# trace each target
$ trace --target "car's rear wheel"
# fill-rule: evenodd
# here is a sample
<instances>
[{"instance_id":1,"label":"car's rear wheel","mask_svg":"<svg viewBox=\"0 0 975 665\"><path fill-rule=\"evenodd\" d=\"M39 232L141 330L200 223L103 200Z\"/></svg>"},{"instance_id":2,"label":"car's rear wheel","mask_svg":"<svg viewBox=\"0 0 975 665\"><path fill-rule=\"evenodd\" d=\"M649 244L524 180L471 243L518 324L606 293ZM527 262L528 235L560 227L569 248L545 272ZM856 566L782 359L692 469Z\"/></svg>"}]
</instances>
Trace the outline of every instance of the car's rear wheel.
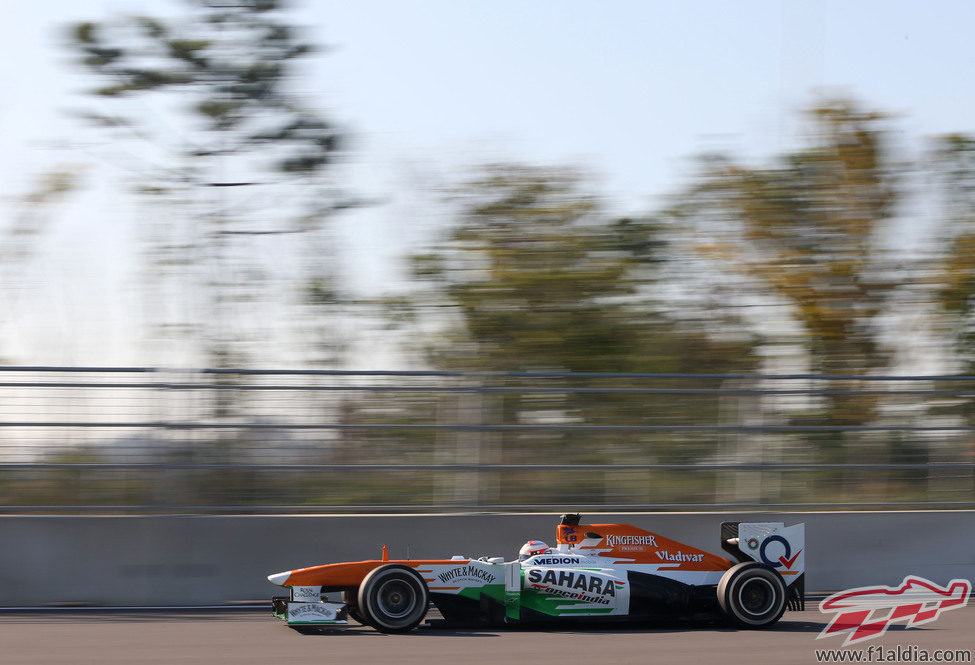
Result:
<instances>
[{"instance_id":1,"label":"car's rear wheel","mask_svg":"<svg viewBox=\"0 0 975 665\"><path fill-rule=\"evenodd\" d=\"M722 611L732 622L741 627L752 628L760 628L772 625L780 619L786 608L787 596L786 587L779 573L769 566L755 562L747 562L735 565L723 575L717 588L717 598Z\"/></svg>"},{"instance_id":2,"label":"car's rear wheel","mask_svg":"<svg viewBox=\"0 0 975 665\"><path fill-rule=\"evenodd\" d=\"M399 564L389 564L376 568L367 575L360 586L357 597L358 610L365 622L382 632L396 633L409 631L421 623L426 614L429 602L429 595L425 582L413 568Z\"/></svg>"}]
</instances>

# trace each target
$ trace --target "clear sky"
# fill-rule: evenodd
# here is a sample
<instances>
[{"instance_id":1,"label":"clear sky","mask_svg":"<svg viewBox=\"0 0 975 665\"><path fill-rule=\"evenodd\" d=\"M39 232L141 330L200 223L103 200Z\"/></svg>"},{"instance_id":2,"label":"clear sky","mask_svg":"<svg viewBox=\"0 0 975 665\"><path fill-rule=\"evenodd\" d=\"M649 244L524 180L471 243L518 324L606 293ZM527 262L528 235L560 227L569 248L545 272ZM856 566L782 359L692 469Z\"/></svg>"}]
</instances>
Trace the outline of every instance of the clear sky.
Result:
<instances>
[{"instance_id":1,"label":"clear sky","mask_svg":"<svg viewBox=\"0 0 975 665\"><path fill-rule=\"evenodd\" d=\"M583 164L593 169L613 206L620 211L644 212L688 176L690 155L718 147L758 158L795 145L799 131L795 112L815 99L817 90L842 90L879 109L896 113L907 137L975 130L972 31L975 20L974 2L823 2L735 1L642 2L438 1L398 2L307 0L298 6L296 20L311 27L313 39L333 48L307 65L306 93L348 126L355 137L349 168L356 190L385 202L343 219L344 272L359 291L375 293L396 280L396 257L423 240L432 223L427 205L436 196L422 193L474 162L504 159ZM71 139L78 130L63 110L79 104L78 91L87 85L65 59L59 29L67 22L121 13L178 13L178 3L157 1L0 0L0 40L6 53L0 62L0 187L4 218L10 219L9 197L28 188L30 176L59 161L85 165L91 187L60 209L38 254L19 276L33 286L13 289L5 276L0 318L0 358L26 363L138 363L138 291L133 287L138 267L126 221L134 212L118 203L109 166Z\"/></svg>"}]
</instances>

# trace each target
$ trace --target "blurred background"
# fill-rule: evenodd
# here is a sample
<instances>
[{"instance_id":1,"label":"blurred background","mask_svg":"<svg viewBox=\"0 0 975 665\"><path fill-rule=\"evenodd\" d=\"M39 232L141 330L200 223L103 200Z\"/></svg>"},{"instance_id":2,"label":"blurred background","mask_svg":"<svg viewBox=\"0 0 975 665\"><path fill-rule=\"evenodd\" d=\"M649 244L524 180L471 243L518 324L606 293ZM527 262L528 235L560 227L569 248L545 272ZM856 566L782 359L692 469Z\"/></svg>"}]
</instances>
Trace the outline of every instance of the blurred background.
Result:
<instances>
[{"instance_id":1,"label":"blurred background","mask_svg":"<svg viewBox=\"0 0 975 665\"><path fill-rule=\"evenodd\" d=\"M975 507L975 133L967 29L975 17L970 3L825 2L553 3L187 1L51 2L6 6L0 147L0 511L413 511L417 510Z\"/></svg>"}]
</instances>

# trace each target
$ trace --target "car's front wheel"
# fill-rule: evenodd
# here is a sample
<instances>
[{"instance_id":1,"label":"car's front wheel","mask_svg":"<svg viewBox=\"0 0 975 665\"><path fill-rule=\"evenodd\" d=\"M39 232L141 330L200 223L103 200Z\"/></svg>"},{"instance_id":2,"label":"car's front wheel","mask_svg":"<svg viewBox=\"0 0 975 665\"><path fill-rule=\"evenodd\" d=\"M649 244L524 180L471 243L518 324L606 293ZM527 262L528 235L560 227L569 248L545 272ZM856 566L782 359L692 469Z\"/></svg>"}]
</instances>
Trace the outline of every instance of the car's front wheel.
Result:
<instances>
[{"instance_id":1,"label":"car's front wheel","mask_svg":"<svg viewBox=\"0 0 975 665\"><path fill-rule=\"evenodd\" d=\"M376 568L367 575L359 587L357 609L367 623L382 632L392 633L409 631L421 623L426 615L429 602L429 595L425 582L416 571L409 567L399 564L389 564Z\"/></svg>"},{"instance_id":2,"label":"car's front wheel","mask_svg":"<svg viewBox=\"0 0 975 665\"><path fill-rule=\"evenodd\" d=\"M749 628L760 628L769 626L777 622L785 611L787 599L786 587L779 573L770 567L756 562L747 562L735 565L724 574L717 587L718 602L722 610L731 621L739 626Z\"/></svg>"},{"instance_id":3,"label":"car's front wheel","mask_svg":"<svg viewBox=\"0 0 975 665\"><path fill-rule=\"evenodd\" d=\"M342 592L342 599L345 604L346 602L346 609L348 616L349 616L360 624L367 625L366 621L359 610L358 604L357 591L356 589L349 589Z\"/></svg>"}]
</instances>

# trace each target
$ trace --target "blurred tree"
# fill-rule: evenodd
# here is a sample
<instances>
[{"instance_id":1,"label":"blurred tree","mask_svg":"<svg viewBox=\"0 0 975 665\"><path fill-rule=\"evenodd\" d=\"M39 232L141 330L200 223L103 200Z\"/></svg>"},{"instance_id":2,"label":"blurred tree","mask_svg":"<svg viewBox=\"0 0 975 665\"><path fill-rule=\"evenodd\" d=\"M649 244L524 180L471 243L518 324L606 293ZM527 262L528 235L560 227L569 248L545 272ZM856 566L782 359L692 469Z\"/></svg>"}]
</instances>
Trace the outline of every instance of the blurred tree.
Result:
<instances>
[{"instance_id":1,"label":"blurred tree","mask_svg":"<svg viewBox=\"0 0 975 665\"><path fill-rule=\"evenodd\" d=\"M314 50L282 16L284 3L277 0L191 0L186 15L176 18L130 17L73 25L71 47L82 67L100 82L92 92L97 106L82 116L108 131L125 150L115 159L133 171L137 190L151 206L139 225L150 232L149 252L158 277L171 276L180 286L168 294L156 278L155 308L165 331L184 345L201 344L202 361L216 367L241 366L259 342L265 351L280 307L309 293L320 294L331 273L321 268L331 249L322 222L344 206L329 172L341 146L336 125L303 102L293 86L299 60ZM335 303L316 296L304 298L304 303L327 308ZM267 288L276 274L289 288L269 293ZM133 152L138 153L132 163L123 163ZM319 285L314 289L302 289L304 283Z\"/></svg>"},{"instance_id":2,"label":"blurred tree","mask_svg":"<svg viewBox=\"0 0 975 665\"><path fill-rule=\"evenodd\" d=\"M944 227L942 230L947 237L945 242L939 244L943 252L936 258L938 267L935 281L938 285L937 300L946 316L949 332L955 339L960 358L971 368L975 361L975 136L955 134L940 137L935 141L934 166L940 185Z\"/></svg>"},{"instance_id":3,"label":"blurred tree","mask_svg":"<svg viewBox=\"0 0 975 665\"><path fill-rule=\"evenodd\" d=\"M34 242L38 236L45 232L50 219L48 214L51 207L59 203L79 186L80 170L75 167L61 167L39 174L30 190L15 201L13 213L8 216L8 223L3 230L3 245L2 260L8 263L17 264L29 258L31 252L36 248Z\"/></svg>"},{"instance_id":4,"label":"blurred tree","mask_svg":"<svg viewBox=\"0 0 975 665\"><path fill-rule=\"evenodd\" d=\"M0 326L10 323L16 324L19 286L23 285L25 265L36 251L39 238L47 231L51 220L51 211L79 186L81 170L73 166L61 166L38 174L27 192L15 198L6 215L6 224L0 223L0 313Z\"/></svg>"},{"instance_id":5,"label":"blurred tree","mask_svg":"<svg viewBox=\"0 0 975 665\"><path fill-rule=\"evenodd\" d=\"M437 368L502 372L536 370L564 372L735 372L755 369L750 338L714 340L701 330L681 325L655 311L652 304L660 289L654 267L662 259L664 240L653 220L610 218L576 171L511 165L489 167L454 192L455 220L432 248L412 258L417 288L409 302L432 333L419 339L431 364ZM527 383L542 392L492 392L461 395L453 408L438 407L441 413L453 413L458 424L496 423L603 424L675 424L718 420L719 400L716 396L655 396L651 401L645 393L607 395L596 378L566 377ZM714 437L676 443L668 435L600 432L596 441L591 434L548 431L508 432L501 434L457 434L456 460L595 463L600 461L697 460L715 452ZM522 479L504 477L494 497L479 491L480 503L527 500ZM537 481L553 492L529 500L569 500L561 474L553 473ZM623 485L588 479L578 491L625 491ZM504 387L506 377L488 374L483 381L490 387ZM645 387L645 381L620 379L611 384L622 387ZM637 479L632 488L645 501L647 481Z\"/></svg>"},{"instance_id":6,"label":"blurred tree","mask_svg":"<svg viewBox=\"0 0 975 665\"><path fill-rule=\"evenodd\" d=\"M951 134L936 138L934 143L933 168L940 191L941 228L942 236L936 246L935 256L931 258L933 280L939 317L933 323L951 348L959 370L968 375L975 375L975 135ZM975 423L975 400L966 397L943 406L936 413L961 414L969 424ZM968 441L967 462L975 458L975 441Z\"/></svg>"},{"instance_id":7,"label":"blurred tree","mask_svg":"<svg viewBox=\"0 0 975 665\"><path fill-rule=\"evenodd\" d=\"M814 132L813 143L806 149L780 157L775 165L764 169L744 166L727 157L708 157L699 180L679 195L668 216L693 233L698 247L720 272L744 274L757 294L771 295L789 304L804 333L803 342L813 372L825 374L865 374L889 367L894 349L882 344L878 322L899 284L879 242L903 193L898 182L899 167L885 143L883 115L861 109L850 101L835 101L810 109ZM825 397L829 423L855 426L874 419L877 398L865 395L834 394ZM835 387L852 388L854 384L846 383Z\"/></svg>"},{"instance_id":8,"label":"blurred tree","mask_svg":"<svg viewBox=\"0 0 975 665\"><path fill-rule=\"evenodd\" d=\"M726 367L749 367L748 344L724 347L690 331L679 331L675 324L646 307L648 290L654 278L641 268L658 261L663 242L652 220L610 219L602 211L597 197L583 191L579 174L571 170L504 165L487 168L481 176L455 191L460 214L437 246L412 258L414 278L424 286L412 303L456 318L435 339L426 339L428 356L435 367L512 371L539 369L584 372L679 371L708 362L699 354L709 347Z\"/></svg>"}]
</instances>

